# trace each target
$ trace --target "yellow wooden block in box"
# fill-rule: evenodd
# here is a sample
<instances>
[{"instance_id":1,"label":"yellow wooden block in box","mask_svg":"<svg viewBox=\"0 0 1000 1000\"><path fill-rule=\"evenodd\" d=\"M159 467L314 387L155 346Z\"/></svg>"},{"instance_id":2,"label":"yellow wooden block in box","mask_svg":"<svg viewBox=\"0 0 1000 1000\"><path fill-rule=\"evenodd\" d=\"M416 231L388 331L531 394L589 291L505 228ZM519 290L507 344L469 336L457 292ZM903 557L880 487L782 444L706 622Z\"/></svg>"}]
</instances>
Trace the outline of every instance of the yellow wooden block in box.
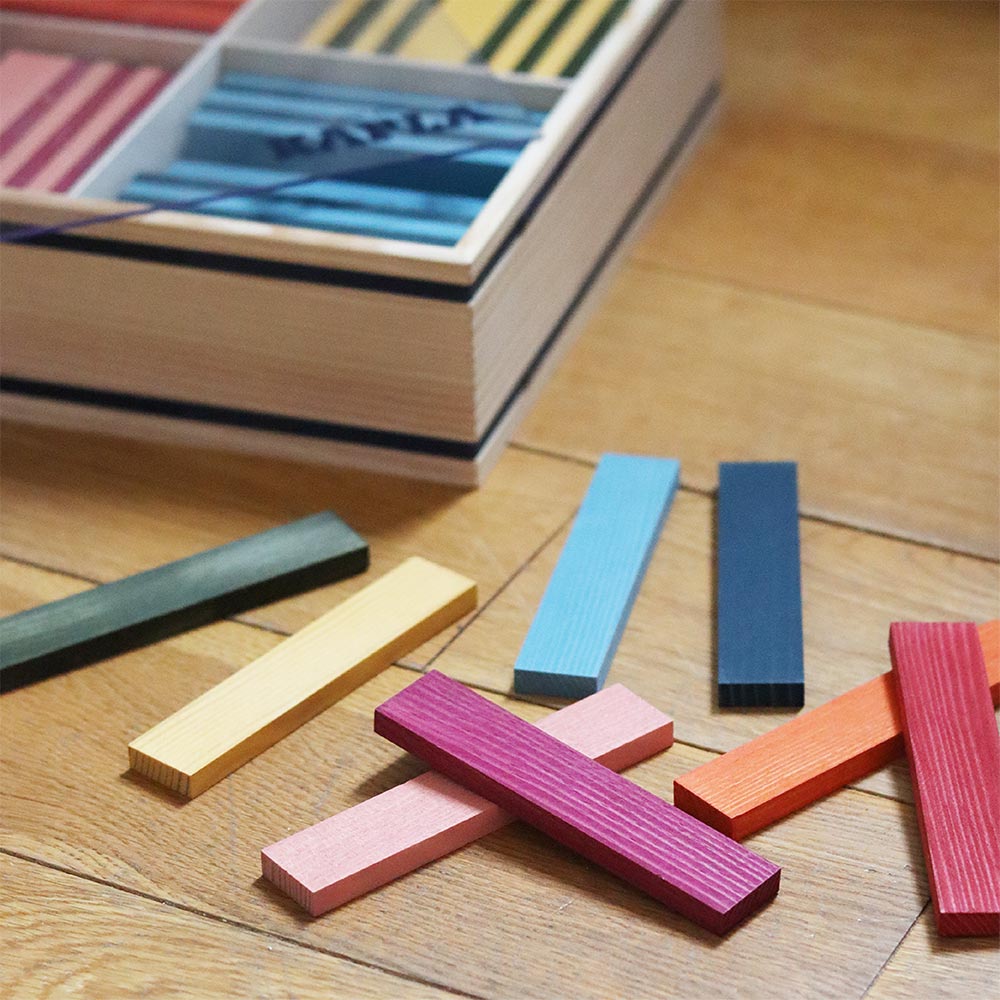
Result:
<instances>
[{"instance_id":1,"label":"yellow wooden block in box","mask_svg":"<svg viewBox=\"0 0 1000 1000\"><path fill-rule=\"evenodd\" d=\"M323 16L317 20L304 38L302 43L305 47L316 48L321 48L329 45L333 38L354 18L358 15L367 0L340 0L340 2L333 3Z\"/></svg>"},{"instance_id":2,"label":"yellow wooden block in box","mask_svg":"<svg viewBox=\"0 0 1000 1000\"><path fill-rule=\"evenodd\" d=\"M472 580L416 556L408 560L187 705L133 741L128 747L130 768L188 798L195 797L450 624L476 607L476 585Z\"/></svg>"}]
</instances>

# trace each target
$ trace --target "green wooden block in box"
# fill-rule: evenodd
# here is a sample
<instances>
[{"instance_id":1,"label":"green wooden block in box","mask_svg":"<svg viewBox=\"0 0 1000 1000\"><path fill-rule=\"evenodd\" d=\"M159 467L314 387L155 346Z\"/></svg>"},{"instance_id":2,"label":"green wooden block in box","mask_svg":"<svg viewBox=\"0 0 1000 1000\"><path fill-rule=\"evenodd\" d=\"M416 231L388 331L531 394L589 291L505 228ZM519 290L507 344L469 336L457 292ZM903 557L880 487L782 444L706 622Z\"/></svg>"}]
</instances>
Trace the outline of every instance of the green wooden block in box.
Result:
<instances>
[{"instance_id":1,"label":"green wooden block in box","mask_svg":"<svg viewBox=\"0 0 1000 1000\"><path fill-rule=\"evenodd\" d=\"M368 544L334 513L323 512L63 599L0 619L0 690L9 690L167 637L364 571L369 561Z\"/></svg>"}]
</instances>

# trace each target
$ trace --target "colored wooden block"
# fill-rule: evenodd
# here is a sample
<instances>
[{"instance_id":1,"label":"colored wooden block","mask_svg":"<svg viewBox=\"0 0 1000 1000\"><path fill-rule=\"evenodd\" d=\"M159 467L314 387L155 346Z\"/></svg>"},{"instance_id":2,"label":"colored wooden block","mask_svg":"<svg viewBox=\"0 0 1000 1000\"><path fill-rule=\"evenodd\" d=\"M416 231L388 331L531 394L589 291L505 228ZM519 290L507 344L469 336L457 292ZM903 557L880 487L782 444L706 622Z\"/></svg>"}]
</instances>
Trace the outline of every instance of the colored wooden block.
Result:
<instances>
[{"instance_id":1,"label":"colored wooden block","mask_svg":"<svg viewBox=\"0 0 1000 1000\"><path fill-rule=\"evenodd\" d=\"M804 700L803 634L796 463L786 462L754 462L750 463L720 463L717 514L717 603L718 699L720 707L802 707Z\"/></svg>"},{"instance_id":2,"label":"colored wooden block","mask_svg":"<svg viewBox=\"0 0 1000 1000\"><path fill-rule=\"evenodd\" d=\"M514 819L497 806L435 772L428 772L269 846L262 851L262 874L316 917L503 827ZM614 685L541 719L537 728L611 769L622 770L669 747L673 741L673 721L621 685Z\"/></svg>"},{"instance_id":3,"label":"colored wooden block","mask_svg":"<svg viewBox=\"0 0 1000 1000\"><path fill-rule=\"evenodd\" d=\"M902 723L892 673L885 673L674 780L674 804L738 841L799 809L818 800L888 764L903 753ZM1000 621L995 620L978 627L994 703L1000 699Z\"/></svg>"},{"instance_id":4,"label":"colored wooden block","mask_svg":"<svg viewBox=\"0 0 1000 1000\"><path fill-rule=\"evenodd\" d=\"M515 664L515 689L518 693L577 698L593 693L603 684L673 498L680 477L677 460L612 454L602 456Z\"/></svg>"},{"instance_id":5,"label":"colored wooden block","mask_svg":"<svg viewBox=\"0 0 1000 1000\"><path fill-rule=\"evenodd\" d=\"M219 29L239 6L242 0L123 0L4 0L3 4L5 8L39 14L78 18L115 21L194 31L211 32Z\"/></svg>"},{"instance_id":6,"label":"colored wooden block","mask_svg":"<svg viewBox=\"0 0 1000 1000\"><path fill-rule=\"evenodd\" d=\"M554 10L552 5L541 3L535 3L521 9L519 17L485 59L492 69L499 71L512 71L522 65L529 53L533 50L538 38L544 34L553 18Z\"/></svg>"},{"instance_id":7,"label":"colored wooden block","mask_svg":"<svg viewBox=\"0 0 1000 1000\"><path fill-rule=\"evenodd\" d=\"M484 205L486 200L443 193L425 193L412 189L361 183L349 180L314 180L268 192L268 197L284 200L303 201L344 207L351 206L401 215L420 216L442 220L469 223L476 217ZM272 185L289 184L300 177L297 173L215 163L183 160L170 164L161 174L153 175L166 181L199 184L221 191L236 187L263 188Z\"/></svg>"},{"instance_id":8,"label":"colored wooden block","mask_svg":"<svg viewBox=\"0 0 1000 1000\"><path fill-rule=\"evenodd\" d=\"M43 111L16 143L0 154L0 185L19 186L26 174L31 177L49 157L54 146L59 143L59 137L72 134L87 117L92 101L103 99L117 83L120 68L109 62L87 64L73 84Z\"/></svg>"},{"instance_id":9,"label":"colored wooden block","mask_svg":"<svg viewBox=\"0 0 1000 1000\"><path fill-rule=\"evenodd\" d=\"M714 933L723 934L777 894L781 869L668 803L444 675L432 670L375 710L375 731L422 758L432 767L634 885Z\"/></svg>"},{"instance_id":10,"label":"colored wooden block","mask_svg":"<svg viewBox=\"0 0 1000 1000\"><path fill-rule=\"evenodd\" d=\"M257 93L287 95L319 100L347 100L364 102L380 109L395 109L404 108L421 111L445 111L455 106L457 97L356 86L286 76L235 71L223 73L219 83L220 88L245 90ZM529 109L515 103L463 99L461 104L498 120L508 119L532 122L539 126L547 116L545 112Z\"/></svg>"},{"instance_id":11,"label":"colored wooden block","mask_svg":"<svg viewBox=\"0 0 1000 1000\"><path fill-rule=\"evenodd\" d=\"M453 246L466 231L468 225L448 220L440 220L385 213L350 207L327 206L281 198L246 196L217 197L218 187L180 183L158 175L138 175L121 193L122 200L158 204L204 200L203 204L190 205L186 210L202 214L250 219L276 224L366 235L382 238Z\"/></svg>"},{"instance_id":12,"label":"colored wooden block","mask_svg":"<svg viewBox=\"0 0 1000 1000\"><path fill-rule=\"evenodd\" d=\"M532 67L532 72L538 75L558 76L604 18L612 0L581 0L561 31Z\"/></svg>"},{"instance_id":13,"label":"colored wooden block","mask_svg":"<svg viewBox=\"0 0 1000 1000\"><path fill-rule=\"evenodd\" d=\"M368 544L333 513L324 512L32 609L0 620L0 687L5 691L102 658L117 654L252 608L365 571L368 565Z\"/></svg>"},{"instance_id":14,"label":"colored wooden block","mask_svg":"<svg viewBox=\"0 0 1000 1000\"><path fill-rule=\"evenodd\" d=\"M967 623L892 623L889 644L933 907L938 931L945 936L1000 936L1000 737L994 715L982 647L974 625Z\"/></svg>"},{"instance_id":15,"label":"colored wooden block","mask_svg":"<svg viewBox=\"0 0 1000 1000\"><path fill-rule=\"evenodd\" d=\"M0 91L3 95L3 100L0 104L0 140L7 142L7 131L26 116L31 121L47 106L50 88L56 86L78 64L69 57L21 50L13 50L6 53L0 61Z\"/></svg>"},{"instance_id":16,"label":"colored wooden block","mask_svg":"<svg viewBox=\"0 0 1000 1000\"><path fill-rule=\"evenodd\" d=\"M143 67L135 70L126 70L116 81L116 88L93 112L74 133L57 140L51 155L37 173L25 180L21 186L32 190L66 191L151 101L170 79L169 73L155 67Z\"/></svg>"},{"instance_id":17,"label":"colored wooden block","mask_svg":"<svg viewBox=\"0 0 1000 1000\"><path fill-rule=\"evenodd\" d=\"M414 556L134 740L128 746L130 768L184 796L195 797L390 665L395 659L416 647L476 607L476 586L471 580L426 560Z\"/></svg>"}]
</instances>

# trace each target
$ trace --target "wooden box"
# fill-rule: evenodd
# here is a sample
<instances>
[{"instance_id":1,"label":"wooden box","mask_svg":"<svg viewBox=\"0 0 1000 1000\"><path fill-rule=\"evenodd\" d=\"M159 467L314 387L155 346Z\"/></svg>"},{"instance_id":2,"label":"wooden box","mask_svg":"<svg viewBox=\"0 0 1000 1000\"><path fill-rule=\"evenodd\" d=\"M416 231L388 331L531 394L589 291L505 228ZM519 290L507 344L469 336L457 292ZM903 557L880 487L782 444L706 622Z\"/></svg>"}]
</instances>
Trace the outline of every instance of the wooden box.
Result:
<instances>
[{"instance_id":1,"label":"wooden box","mask_svg":"<svg viewBox=\"0 0 1000 1000\"><path fill-rule=\"evenodd\" d=\"M521 415L593 307L609 274L709 123L718 104L721 55L718 9L714 0L633 0L572 80L301 46L302 36L329 5L329 0L252 0L214 36L7 13L0 20L2 46L156 62L177 71L169 85L65 195L3 189L2 222L6 233L32 225L54 230L2 245L0 264L4 415L14 419L289 456L475 485L495 461ZM547 113L538 136L526 146L456 245L439 246L168 210L60 229L67 224L122 212L119 192L137 172L159 168L176 156L189 115L222 72L244 71L474 100L511 101Z\"/></svg>"}]
</instances>

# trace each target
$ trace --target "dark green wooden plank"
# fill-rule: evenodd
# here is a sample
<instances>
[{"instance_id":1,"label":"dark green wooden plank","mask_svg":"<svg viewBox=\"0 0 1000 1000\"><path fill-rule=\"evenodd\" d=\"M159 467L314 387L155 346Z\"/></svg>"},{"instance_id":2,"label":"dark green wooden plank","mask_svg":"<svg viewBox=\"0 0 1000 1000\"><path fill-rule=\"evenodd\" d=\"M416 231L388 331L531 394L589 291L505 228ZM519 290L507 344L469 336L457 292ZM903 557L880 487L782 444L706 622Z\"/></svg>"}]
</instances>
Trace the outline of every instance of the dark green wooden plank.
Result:
<instances>
[{"instance_id":1,"label":"dark green wooden plank","mask_svg":"<svg viewBox=\"0 0 1000 1000\"><path fill-rule=\"evenodd\" d=\"M368 566L368 544L332 512L323 512L0 620L0 690L9 690L182 632L364 571Z\"/></svg>"}]
</instances>

